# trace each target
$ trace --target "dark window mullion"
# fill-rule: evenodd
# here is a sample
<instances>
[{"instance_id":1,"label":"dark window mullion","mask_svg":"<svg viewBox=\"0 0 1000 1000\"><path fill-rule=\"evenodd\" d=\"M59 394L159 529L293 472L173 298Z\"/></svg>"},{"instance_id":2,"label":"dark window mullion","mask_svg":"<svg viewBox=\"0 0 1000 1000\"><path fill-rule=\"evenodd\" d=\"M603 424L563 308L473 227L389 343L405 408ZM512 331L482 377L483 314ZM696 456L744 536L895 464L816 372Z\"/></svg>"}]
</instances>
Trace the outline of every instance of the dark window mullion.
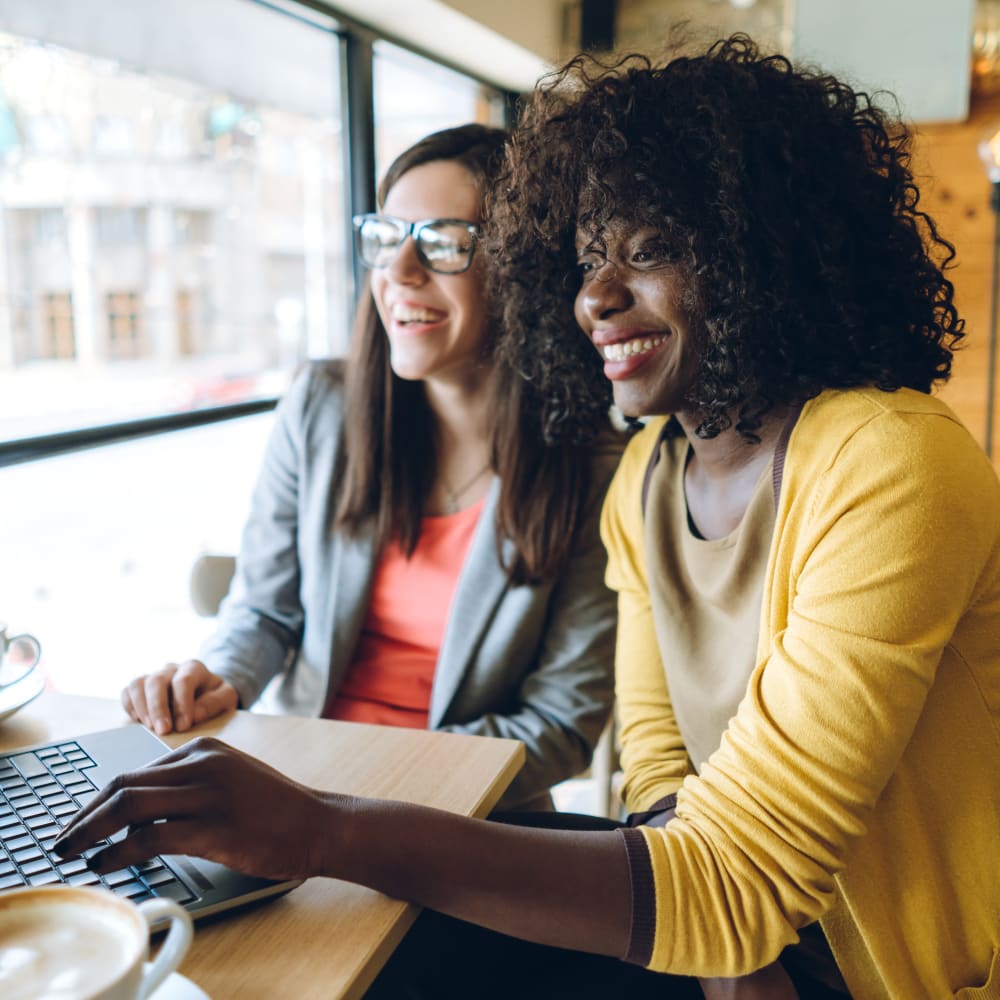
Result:
<instances>
[{"instance_id":1,"label":"dark window mullion","mask_svg":"<svg viewBox=\"0 0 1000 1000\"><path fill-rule=\"evenodd\" d=\"M346 215L348 222L353 215L374 211L376 207L375 172L375 134L373 80L373 47L374 35L353 27L341 36L341 91L345 141L342 145L344 152L344 176L348 179L343 187L346 200ZM365 279L365 272L351 241L352 250L354 293L352 299L356 302Z\"/></svg>"},{"instance_id":2,"label":"dark window mullion","mask_svg":"<svg viewBox=\"0 0 1000 1000\"><path fill-rule=\"evenodd\" d=\"M73 430L40 435L19 439L0 441L0 468L17 464L51 458L64 453L192 428L253 415L273 410L277 404L277 398L271 397L142 418L103 425L94 425Z\"/></svg>"},{"instance_id":3,"label":"dark window mullion","mask_svg":"<svg viewBox=\"0 0 1000 1000\"><path fill-rule=\"evenodd\" d=\"M512 129L516 125L519 111L519 101L523 95L517 92L506 90L501 91L501 93L504 104L504 124L508 129Z\"/></svg>"}]
</instances>

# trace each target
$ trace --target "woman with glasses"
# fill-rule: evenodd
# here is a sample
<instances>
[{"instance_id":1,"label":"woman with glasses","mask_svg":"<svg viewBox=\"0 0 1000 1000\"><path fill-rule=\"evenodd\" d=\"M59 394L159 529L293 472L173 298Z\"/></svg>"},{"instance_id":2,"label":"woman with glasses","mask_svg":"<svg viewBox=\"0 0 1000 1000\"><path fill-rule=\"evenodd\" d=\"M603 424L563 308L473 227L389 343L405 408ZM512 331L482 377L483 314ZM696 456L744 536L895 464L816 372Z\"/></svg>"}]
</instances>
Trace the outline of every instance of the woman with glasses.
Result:
<instances>
[{"instance_id":1,"label":"woman with glasses","mask_svg":"<svg viewBox=\"0 0 1000 1000\"><path fill-rule=\"evenodd\" d=\"M122 693L131 716L159 732L183 731L223 711L255 704L269 684L264 704L287 713L520 739L526 744L527 762L502 802L505 806L546 805L548 788L585 768L610 710L615 613L613 597L603 584L604 559L598 529L599 506L621 449L611 432L597 449L544 443L540 397L494 357L497 325L484 296L484 257L477 253L482 202L503 157L504 131L470 124L433 134L398 156L380 185L379 212L354 219L358 254L371 272L348 362L314 364L300 375L280 405L243 539L233 590L222 606L218 628L198 658L136 679Z\"/></svg>"}]
</instances>

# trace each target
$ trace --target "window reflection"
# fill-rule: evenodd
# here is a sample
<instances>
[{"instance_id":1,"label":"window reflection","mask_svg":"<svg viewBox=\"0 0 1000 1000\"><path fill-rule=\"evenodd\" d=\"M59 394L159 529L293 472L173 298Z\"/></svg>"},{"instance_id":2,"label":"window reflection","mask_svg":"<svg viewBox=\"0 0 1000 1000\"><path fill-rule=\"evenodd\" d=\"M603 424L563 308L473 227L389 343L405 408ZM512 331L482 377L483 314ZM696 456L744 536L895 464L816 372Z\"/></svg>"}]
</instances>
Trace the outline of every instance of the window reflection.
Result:
<instances>
[{"instance_id":1,"label":"window reflection","mask_svg":"<svg viewBox=\"0 0 1000 1000\"><path fill-rule=\"evenodd\" d=\"M498 91L464 75L384 41L376 41L373 47L373 75L377 174L380 178L396 155L425 135L441 129L470 122L499 126L504 124L503 98Z\"/></svg>"}]
</instances>

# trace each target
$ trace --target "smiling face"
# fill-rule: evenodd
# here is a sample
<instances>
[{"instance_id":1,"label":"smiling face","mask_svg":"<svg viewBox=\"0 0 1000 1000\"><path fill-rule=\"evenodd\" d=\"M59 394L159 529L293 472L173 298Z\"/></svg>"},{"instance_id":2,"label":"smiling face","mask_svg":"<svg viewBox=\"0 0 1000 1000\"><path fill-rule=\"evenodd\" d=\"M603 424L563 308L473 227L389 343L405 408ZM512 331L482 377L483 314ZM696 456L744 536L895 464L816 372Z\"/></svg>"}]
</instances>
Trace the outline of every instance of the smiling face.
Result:
<instances>
[{"instance_id":1,"label":"smiling face","mask_svg":"<svg viewBox=\"0 0 1000 1000\"><path fill-rule=\"evenodd\" d=\"M641 228L613 219L595 241L582 234L577 243L581 285L575 300L575 318L604 359L604 374L612 383L615 403L625 415L636 416L684 412L688 392L694 383L703 353L703 333L688 300L686 273L675 250L654 229Z\"/></svg>"},{"instance_id":2,"label":"smiling face","mask_svg":"<svg viewBox=\"0 0 1000 1000\"><path fill-rule=\"evenodd\" d=\"M477 367L481 366L486 344L486 318L482 295L481 260L477 254L470 269L460 274L438 274L424 267L418 258L412 238L408 237L389 266L372 271L371 284L373 297L390 343L390 362L396 375L409 380L440 380L465 384L474 379ZM389 192L382 211L407 221L447 218L479 223L482 198L473 177L462 165L449 161L435 161L416 166L402 175Z\"/></svg>"}]
</instances>

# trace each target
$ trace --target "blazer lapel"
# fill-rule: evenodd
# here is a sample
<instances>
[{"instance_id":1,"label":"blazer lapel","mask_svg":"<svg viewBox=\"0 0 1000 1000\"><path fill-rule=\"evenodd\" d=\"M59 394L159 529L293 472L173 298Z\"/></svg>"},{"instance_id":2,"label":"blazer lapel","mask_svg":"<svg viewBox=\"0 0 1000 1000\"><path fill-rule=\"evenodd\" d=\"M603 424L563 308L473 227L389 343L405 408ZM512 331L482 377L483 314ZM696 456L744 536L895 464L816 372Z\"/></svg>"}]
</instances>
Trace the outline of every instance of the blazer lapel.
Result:
<instances>
[{"instance_id":1,"label":"blazer lapel","mask_svg":"<svg viewBox=\"0 0 1000 1000\"><path fill-rule=\"evenodd\" d=\"M457 582L439 655L432 688L428 726L433 729L442 724L446 712L469 667L470 661L479 646L480 640L506 590L508 580L498 561L496 551L496 511L499 495L500 482L495 476L472 539L469 550ZM504 541L505 556L511 543Z\"/></svg>"}]
</instances>

